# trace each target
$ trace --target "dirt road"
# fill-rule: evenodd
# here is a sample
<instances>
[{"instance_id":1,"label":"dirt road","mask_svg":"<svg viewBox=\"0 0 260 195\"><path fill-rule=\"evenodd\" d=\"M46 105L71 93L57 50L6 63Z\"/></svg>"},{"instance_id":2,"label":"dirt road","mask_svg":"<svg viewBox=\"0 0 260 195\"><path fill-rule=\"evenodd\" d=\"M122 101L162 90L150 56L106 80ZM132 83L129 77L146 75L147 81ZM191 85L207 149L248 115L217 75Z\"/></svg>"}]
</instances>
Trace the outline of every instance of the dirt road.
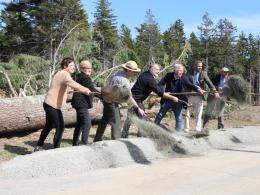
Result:
<instances>
[{"instance_id":1,"label":"dirt road","mask_svg":"<svg viewBox=\"0 0 260 195\"><path fill-rule=\"evenodd\" d=\"M78 175L37 179L15 181L15 186L13 181L1 181L0 194L63 194L104 194L108 195L113 194L188 194L205 194L209 195L214 194L237 194L246 194L255 195L260 193L260 145L245 145L239 144L238 146L222 150L211 150L207 155L192 157L172 158L155 161L151 164L147 165L136 164L123 167L107 169L101 169L92 171Z\"/></svg>"}]
</instances>

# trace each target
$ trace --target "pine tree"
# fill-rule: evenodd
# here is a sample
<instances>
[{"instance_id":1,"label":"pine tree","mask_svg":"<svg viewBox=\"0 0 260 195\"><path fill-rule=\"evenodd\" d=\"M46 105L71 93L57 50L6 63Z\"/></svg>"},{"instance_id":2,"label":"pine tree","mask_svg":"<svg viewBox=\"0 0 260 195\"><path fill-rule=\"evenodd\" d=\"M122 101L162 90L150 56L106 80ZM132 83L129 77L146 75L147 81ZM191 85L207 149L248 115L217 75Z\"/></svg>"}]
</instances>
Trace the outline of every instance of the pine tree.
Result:
<instances>
[{"instance_id":1,"label":"pine tree","mask_svg":"<svg viewBox=\"0 0 260 195\"><path fill-rule=\"evenodd\" d=\"M133 39L132 40L131 31L126 25L121 25L120 38L120 44L119 51L121 51L121 57L118 61L122 63L129 60L133 60L137 62L139 65L140 61L140 60L138 56L135 51L135 43Z\"/></svg>"},{"instance_id":2,"label":"pine tree","mask_svg":"<svg viewBox=\"0 0 260 195\"><path fill-rule=\"evenodd\" d=\"M215 30L213 21L209 18L209 14L206 12L203 16L201 26L198 27L198 28L200 31L200 39L203 45L204 49L203 55L205 60L206 67L206 71L208 71L209 63L209 56L213 56L214 54L214 52L211 52L211 49L212 45L211 45L213 37L215 36ZM213 66L214 64L214 62L211 61L212 63Z\"/></svg>"},{"instance_id":3,"label":"pine tree","mask_svg":"<svg viewBox=\"0 0 260 195\"><path fill-rule=\"evenodd\" d=\"M145 66L155 62L161 64L163 63L163 59L164 55L162 41L162 36L160 32L158 23L155 21L154 16L151 11L152 10L148 10L146 13L146 19L145 23L141 24L139 28L136 28L139 34L137 35L136 42L136 51L140 59L142 65Z\"/></svg>"},{"instance_id":4,"label":"pine tree","mask_svg":"<svg viewBox=\"0 0 260 195\"><path fill-rule=\"evenodd\" d=\"M239 38L235 47L236 49L235 55L236 53L235 60L235 66L236 74L243 74L243 75L245 79L248 75L249 77L249 72L248 72L250 68L249 62L248 60L250 56L249 55L249 44L248 39L245 35L243 31L239 36Z\"/></svg>"},{"instance_id":5,"label":"pine tree","mask_svg":"<svg viewBox=\"0 0 260 195\"><path fill-rule=\"evenodd\" d=\"M2 32L0 37L5 38L5 43L1 43L2 47L1 51L2 60L8 61L11 57L19 53L29 53L34 44L35 44L33 40L32 35L33 30L31 26L30 22L28 19L27 13L25 10L28 8L26 3L8 3L10 4L5 3L4 5L5 7L2 11L0 16L2 29L1 32Z\"/></svg>"},{"instance_id":6,"label":"pine tree","mask_svg":"<svg viewBox=\"0 0 260 195\"><path fill-rule=\"evenodd\" d=\"M220 19L216 26L216 36L214 39L214 52L216 53L216 57L213 60L217 61L215 63L216 66L214 72L219 71L219 68L221 68L221 66L227 66L232 69L234 66L234 58L235 58L234 54L235 54L234 50L235 38L236 28L231 22L226 19Z\"/></svg>"},{"instance_id":7,"label":"pine tree","mask_svg":"<svg viewBox=\"0 0 260 195\"><path fill-rule=\"evenodd\" d=\"M182 51L186 40L184 30L184 26L183 22L179 19L172 25L171 25L169 29L164 32L163 37L163 41L165 50L171 61L178 58Z\"/></svg>"},{"instance_id":8,"label":"pine tree","mask_svg":"<svg viewBox=\"0 0 260 195\"><path fill-rule=\"evenodd\" d=\"M121 25L121 30L120 39L123 44L124 45L129 49L133 50L134 48L134 42L131 35L131 30L125 25Z\"/></svg>"},{"instance_id":9,"label":"pine tree","mask_svg":"<svg viewBox=\"0 0 260 195\"><path fill-rule=\"evenodd\" d=\"M1 15L1 19L5 26L4 31L9 41L7 49L10 56L12 51L14 55L20 53L26 53L34 55L39 55L48 58L52 57L52 52L56 49L59 43L72 27L73 28L76 24L82 23L81 28L88 29L87 15L85 13L79 0L47 1L49 0L37 0L33 1L15 1L7 4Z\"/></svg>"},{"instance_id":10,"label":"pine tree","mask_svg":"<svg viewBox=\"0 0 260 195\"><path fill-rule=\"evenodd\" d=\"M42 0L44 1L37 0L39 1L31 1L33 2L30 7L29 12L31 18L32 24L35 28L34 27L35 38L37 42L41 42L43 44L39 44L37 50L38 52L42 52L42 55L49 57L53 55L53 51L57 48L60 42L72 28L78 24L81 24L80 29L88 30L89 26L87 19L87 15L83 9L82 5L80 4L80 0L74 0L54 1Z\"/></svg>"},{"instance_id":11,"label":"pine tree","mask_svg":"<svg viewBox=\"0 0 260 195\"><path fill-rule=\"evenodd\" d=\"M112 10L110 8L111 3L107 0L99 0L95 3L97 4L96 8L96 12L94 14L95 19L94 26L94 32L93 37L95 42L99 44L99 50L92 51L94 52L96 57L103 63L103 65L102 69L104 69L108 68L112 66L113 58L113 57L116 53L118 46L119 37L118 37L116 25L116 17L112 14Z\"/></svg>"},{"instance_id":12,"label":"pine tree","mask_svg":"<svg viewBox=\"0 0 260 195\"><path fill-rule=\"evenodd\" d=\"M201 43L199 39L193 31L190 35L189 42L191 45L192 53L193 54L189 55L188 63L189 61L188 65L189 63L189 68L193 67L193 63L194 64L196 60L203 60L203 48Z\"/></svg>"}]
</instances>

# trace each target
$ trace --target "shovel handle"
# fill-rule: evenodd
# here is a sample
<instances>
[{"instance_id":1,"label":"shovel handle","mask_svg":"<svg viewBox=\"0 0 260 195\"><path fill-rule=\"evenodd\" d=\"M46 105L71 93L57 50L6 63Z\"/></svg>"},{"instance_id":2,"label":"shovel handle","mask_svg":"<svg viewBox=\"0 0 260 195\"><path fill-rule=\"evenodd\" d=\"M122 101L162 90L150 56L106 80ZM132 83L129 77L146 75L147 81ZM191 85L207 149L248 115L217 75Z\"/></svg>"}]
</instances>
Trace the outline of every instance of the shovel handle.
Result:
<instances>
[{"instance_id":1,"label":"shovel handle","mask_svg":"<svg viewBox=\"0 0 260 195\"><path fill-rule=\"evenodd\" d=\"M88 94L93 96L96 95L101 95L101 92L91 92ZM69 91L69 94L74 93L80 93L82 92L76 91Z\"/></svg>"}]
</instances>

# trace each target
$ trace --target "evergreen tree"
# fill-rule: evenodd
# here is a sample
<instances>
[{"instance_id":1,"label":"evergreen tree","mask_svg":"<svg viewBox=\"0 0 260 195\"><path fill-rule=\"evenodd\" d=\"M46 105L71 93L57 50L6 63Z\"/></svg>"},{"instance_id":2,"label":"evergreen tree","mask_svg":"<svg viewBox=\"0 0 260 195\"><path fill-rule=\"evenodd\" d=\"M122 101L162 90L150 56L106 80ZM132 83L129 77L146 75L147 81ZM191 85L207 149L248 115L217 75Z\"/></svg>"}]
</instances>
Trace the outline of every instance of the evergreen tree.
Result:
<instances>
[{"instance_id":1,"label":"evergreen tree","mask_svg":"<svg viewBox=\"0 0 260 195\"><path fill-rule=\"evenodd\" d=\"M183 22L179 19L173 24L175 25L171 25L169 29L164 32L163 37L163 41L165 50L171 61L177 59L181 53L185 44L186 38L185 39L184 27L183 29L184 25Z\"/></svg>"},{"instance_id":2,"label":"evergreen tree","mask_svg":"<svg viewBox=\"0 0 260 195\"><path fill-rule=\"evenodd\" d=\"M129 60L133 60L137 62L139 65L140 61L140 60L138 56L135 51L135 45L134 40L133 40L131 35L131 31L127 26L123 25L121 25L120 38L120 46L119 51L121 51L121 56L122 56L120 60L118 61L124 62Z\"/></svg>"},{"instance_id":3,"label":"evergreen tree","mask_svg":"<svg viewBox=\"0 0 260 195\"><path fill-rule=\"evenodd\" d=\"M87 29L88 27L87 17L79 0L47 1L49 0L36 0L32 1L14 1L6 5L5 9L2 11L1 18L4 28L5 35L8 39L10 41L5 49L10 56L12 51L13 54L24 53L43 56L49 58L52 56L52 52L56 49L59 43L69 31L72 28L77 24L82 23L81 28Z\"/></svg>"},{"instance_id":4,"label":"evergreen tree","mask_svg":"<svg viewBox=\"0 0 260 195\"><path fill-rule=\"evenodd\" d=\"M236 49L235 55L236 53L235 60L235 69L237 74L243 74L243 75L245 78L250 75L249 74L248 70L250 69L249 65L249 61L248 60L250 56L249 55L249 44L248 39L243 32L239 35L239 38L235 47Z\"/></svg>"},{"instance_id":5,"label":"evergreen tree","mask_svg":"<svg viewBox=\"0 0 260 195\"><path fill-rule=\"evenodd\" d=\"M120 39L123 44L124 45L128 48L132 50L134 49L134 42L131 35L131 31L127 26L123 25L121 25L121 30Z\"/></svg>"},{"instance_id":6,"label":"evergreen tree","mask_svg":"<svg viewBox=\"0 0 260 195\"><path fill-rule=\"evenodd\" d=\"M212 45L211 45L213 37L215 36L215 30L213 21L209 18L209 14L207 12L203 15L202 20L202 22L200 26L198 28L200 31L200 39L203 45L204 49L203 56L205 60L206 67L206 71L208 71L208 67L210 63L209 62L209 56L214 56L214 52L211 51L211 49ZM212 61L211 61L213 66L214 62Z\"/></svg>"},{"instance_id":7,"label":"evergreen tree","mask_svg":"<svg viewBox=\"0 0 260 195\"><path fill-rule=\"evenodd\" d=\"M199 39L193 31L190 35L189 42L191 46L192 52L191 56L190 54L189 56L188 63L189 61L188 65L189 63L189 68L193 67L194 64L196 60L203 60L203 50L204 50L202 45Z\"/></svg>"},{"instance_id":8,"label":"evergreen tree","mask_svg":"<svg viewBox=\"0 0 260 195\"><path fill-rule=\"evenodd\" d=\"M41 42L43 44L38 44L36 51L41 52L43 56L47 56L48 57L52 56L54 51L58 46L60 42L72 28L78 24L81 24L80 29L88 30L89 26L87 19L87 16L81 4L80 5L80 0L65 0L61 1L55 0L56 1L41 0L36 1L31 1L33 2L29 10L28 9L31 18L32 24L35 28L34 29L35 38L37 42Z\"/></svg>"},{"instance_id":9,"label":"evergreen tree","mask_svg":"<svg viewBox=\"0 0 260 195\"><path fill-rule=\"evenodd\" d=\"M98 0L97 2L96 11L94 14L95 19L94 26L94 32L93 37L95 41L95 42L99 44L99 50L95 50L93 51L95 55L100 61L103 64L102 69L106 69L112 66L113 58L114 54L115 55L118 48L118 44L119 38L117 33L116 22L116 17L112 14L112 10L109 8L111 4L108 0Z\"/></svg>"},{"instance_id":10,"label":"evergreen tree","mask_svg":"<svg viewBox=\"0 0 260 195\"><path fill-rule=\"evenodd\" d=\"M28 8L26 3L12 3L6 4L8 3L2 4L6 7L2 10L0 17L2 29L1 32L1 38L5 39L5 41L1 43L1 59L5 61L7 61L13 56L20 53L29 53L34 44L35 44L32 37L33 31L26 11L24 11Z\"/></svg>"},{"instance_id":11,"label":"evergreen tree","mask_svg":"<svg viewBox=\"0 0 260 195\"><path fill-rule=\"evenodd\" d=\"M137 35L136 42L136 51L139 57L141 62L141 66L145 66L150 64L154 62L161 64L163 63L163 59L164 55L163 51L162 36L161 36L158 23L155 21L154 16L151 11L152 10L148 10L146 13L146 19L145 23L141 24L140 28L136 28L139 34Z\"/></svg>"},{"instance_id":12,"label":"evergreen tree","mask_svg":"<svg viewBox=\"0 0 260 195\"><path fill-rule=\"evenodd\" d=\"M220 19L216 26L216 36L214 39L214 51L216 54L215 61L215 65L216 65L214 69L215 72L220 70L219 69L222 65L229 66L232 70L234 67L234 60L235 56L234 47L236 39L235 38L236 28L231 22L226 19Z\"/></svg>"}]
</instances>

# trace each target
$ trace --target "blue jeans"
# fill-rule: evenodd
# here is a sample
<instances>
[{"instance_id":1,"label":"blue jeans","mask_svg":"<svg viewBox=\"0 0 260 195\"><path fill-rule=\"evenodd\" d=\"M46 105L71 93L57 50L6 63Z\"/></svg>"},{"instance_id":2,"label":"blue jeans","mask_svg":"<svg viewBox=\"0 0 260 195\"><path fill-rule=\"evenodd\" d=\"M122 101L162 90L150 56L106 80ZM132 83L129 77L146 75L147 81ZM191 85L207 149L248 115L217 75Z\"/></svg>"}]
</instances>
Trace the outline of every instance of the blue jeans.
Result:
<instances>
[{"instance_id":1,"label":"blue jeans","mask_svg":"<svg viewBox=\"0 0 260 195\"><path fill-rule=\"evenodd\" d=\"M173 111L175 117L176 123L176 131L181 131L183 129L182 118L182 104L178 102L175 102L166 100L161 106L161 107L158 114L156 115L155 122L158 126L159 125L162 119L165 115L170 109Z\"/></svg>"}]
</instances>

